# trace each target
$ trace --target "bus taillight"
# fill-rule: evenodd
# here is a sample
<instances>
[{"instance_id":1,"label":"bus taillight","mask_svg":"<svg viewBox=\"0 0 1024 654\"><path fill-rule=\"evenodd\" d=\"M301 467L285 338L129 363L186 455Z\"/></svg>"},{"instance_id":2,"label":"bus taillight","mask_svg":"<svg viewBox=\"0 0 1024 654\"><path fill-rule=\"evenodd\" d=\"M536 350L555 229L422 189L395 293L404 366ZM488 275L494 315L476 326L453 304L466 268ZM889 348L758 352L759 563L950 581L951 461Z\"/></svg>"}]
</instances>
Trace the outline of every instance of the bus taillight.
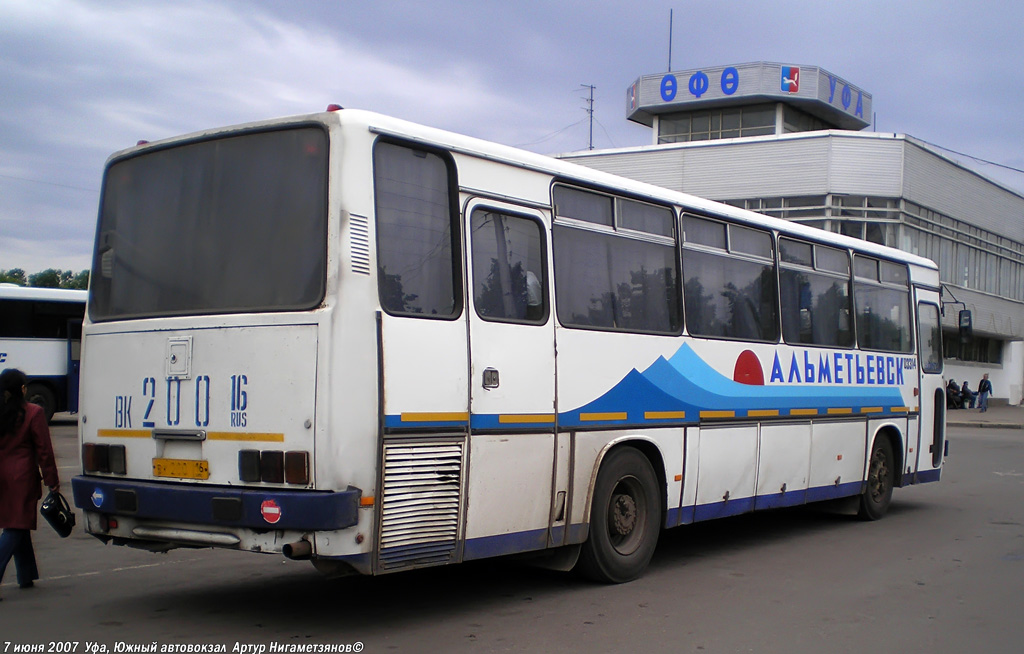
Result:
<instances>
[{"instance_id":1,"label":"bus taillight","mask_svg":"<svg viewBox=\"0 0 1024 654\"><path fill-rule=\"evenodd\" d=\"M126 475L126 450L124 445L89 444L84 444L82 456L83 466L86 472L101 473L111 473L121 475Z\"/></svg>"},{"instance_id":2,"label":"bus taillight","mask_svg":"<svg viewBox=\"0 0 1024 654\"><path fill-rule=\"evenodd\" d=\"M241 450L238 459L239 476L242 482L285 483L299 485L309 485L309 453L304 451L277 451Z\"/></svg>"}]
</instances>

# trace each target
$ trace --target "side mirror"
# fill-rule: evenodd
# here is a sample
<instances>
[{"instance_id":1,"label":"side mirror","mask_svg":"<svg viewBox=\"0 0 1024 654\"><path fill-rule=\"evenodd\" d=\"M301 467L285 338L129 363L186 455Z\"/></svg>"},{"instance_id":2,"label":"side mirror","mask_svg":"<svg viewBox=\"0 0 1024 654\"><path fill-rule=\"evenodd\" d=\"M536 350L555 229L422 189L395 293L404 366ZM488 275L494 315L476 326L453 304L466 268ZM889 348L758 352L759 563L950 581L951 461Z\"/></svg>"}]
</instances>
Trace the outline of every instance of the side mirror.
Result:
<instances>
[{"instance_id":1,"label":"side mirror","mask_svg":"<svg viewBox=\"0 0 1024 654\"><path fill-rule=\"evenodd\" d=\"M968 344L972 339L973 334L972 327L972 315L970 310L961 310L959 313L959 318L958 322L959 328L959 336L961 344Z\"/></svg>"}]
</instances>

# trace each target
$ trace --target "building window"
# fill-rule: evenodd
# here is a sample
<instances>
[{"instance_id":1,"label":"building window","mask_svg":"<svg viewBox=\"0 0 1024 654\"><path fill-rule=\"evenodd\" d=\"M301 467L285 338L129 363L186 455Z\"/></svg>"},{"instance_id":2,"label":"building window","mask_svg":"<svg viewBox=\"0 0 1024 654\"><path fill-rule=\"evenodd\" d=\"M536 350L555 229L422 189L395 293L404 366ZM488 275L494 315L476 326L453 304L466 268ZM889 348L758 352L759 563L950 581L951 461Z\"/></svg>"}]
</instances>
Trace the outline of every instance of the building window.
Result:
<instances>
[{"instance_id":1,"label":"building window","mask_svg":"<svg viewBox=\"0 0 1024 654\"><path fill-rule=\"evenodd\" d=\"M775 104L761 104L747 107L735 107L703 111L667 114L659 119L659 144L769 135L775 134L776 113Z\"/></svg>"},{"instance_id":2,"label":"building window","mask_svg":"<svg viewBox=\"0 0 1024 654\"><path fill-rule=\"evenodd\" d=\"M789 105L784 105L783 114L783 133L789 133L804 132L829 129L831 127L821 120L809 114Z\"/></svg>"},{"instance_id":3,"label":"building window","mask_svg":"<svg viewBox=\"0 0 1024 654\"><path fill-rule=\"evenodd\" d=\"M980 336L972 336L967 343L961 343L958 331L943 331L943 350L947 359L957 359L961 361L994 364L1002 364L1002 357L1003 341L999 339Z\"/></svg>"}]
</instances>

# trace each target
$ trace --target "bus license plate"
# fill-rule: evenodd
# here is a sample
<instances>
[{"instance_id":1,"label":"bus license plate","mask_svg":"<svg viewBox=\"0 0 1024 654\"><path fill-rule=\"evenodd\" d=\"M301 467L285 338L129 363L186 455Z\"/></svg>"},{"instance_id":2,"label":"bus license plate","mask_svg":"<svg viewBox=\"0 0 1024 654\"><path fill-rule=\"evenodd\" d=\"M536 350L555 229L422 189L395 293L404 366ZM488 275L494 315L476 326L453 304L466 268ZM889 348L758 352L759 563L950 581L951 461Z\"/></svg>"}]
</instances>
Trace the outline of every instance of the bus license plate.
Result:
<instances>
[{"instance_id":1,"label":"bus license plate","mask_svg":"<svg viewBox=\"0 0 1024 654\"><path fill-rule=\"evenodd\" d=\"M153 461L153 476L158 477L196 479L205 480L209 478L209 470L208 461L200 460L163 459L155 458Z\"/></svg>"}]
</instances>

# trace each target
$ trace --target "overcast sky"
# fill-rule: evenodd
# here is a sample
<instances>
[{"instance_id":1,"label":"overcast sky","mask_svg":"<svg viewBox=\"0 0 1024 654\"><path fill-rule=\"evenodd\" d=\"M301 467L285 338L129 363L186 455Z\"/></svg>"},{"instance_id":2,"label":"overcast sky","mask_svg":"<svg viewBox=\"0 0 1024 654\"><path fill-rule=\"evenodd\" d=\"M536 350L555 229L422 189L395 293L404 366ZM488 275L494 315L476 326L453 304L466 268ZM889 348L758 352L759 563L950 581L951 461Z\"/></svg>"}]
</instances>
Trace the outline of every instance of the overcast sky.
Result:
<instances>
[{"instance_id":1,"label":"overcast sky","mask_svg":"<svg viewBox=\"0 0 1024 654\"><path fill-rule=\"evenodd\" d=\"M1020 0L966 1L757 2L716 0L681 2L478 0L468 2L361 0L196 0L168 1L0 0L0 269L23 268L30 274L50 267L78 270L88 268L103 165L110 153L135 144L210 127L322 110L330 103L371 110L544 153L568 152L588 147L585 85L595 85L595 148L650 144L650 131L625 120L626 89L640 76L668 69L669 9L674 9L673 70L760 61L822 67L872 94L878 131L904 133L974 157L1024 169L1024 4ZM1015 189L1024 189L1024 175L986 164L973 164Z\"/></svg>"}]
</instances>

